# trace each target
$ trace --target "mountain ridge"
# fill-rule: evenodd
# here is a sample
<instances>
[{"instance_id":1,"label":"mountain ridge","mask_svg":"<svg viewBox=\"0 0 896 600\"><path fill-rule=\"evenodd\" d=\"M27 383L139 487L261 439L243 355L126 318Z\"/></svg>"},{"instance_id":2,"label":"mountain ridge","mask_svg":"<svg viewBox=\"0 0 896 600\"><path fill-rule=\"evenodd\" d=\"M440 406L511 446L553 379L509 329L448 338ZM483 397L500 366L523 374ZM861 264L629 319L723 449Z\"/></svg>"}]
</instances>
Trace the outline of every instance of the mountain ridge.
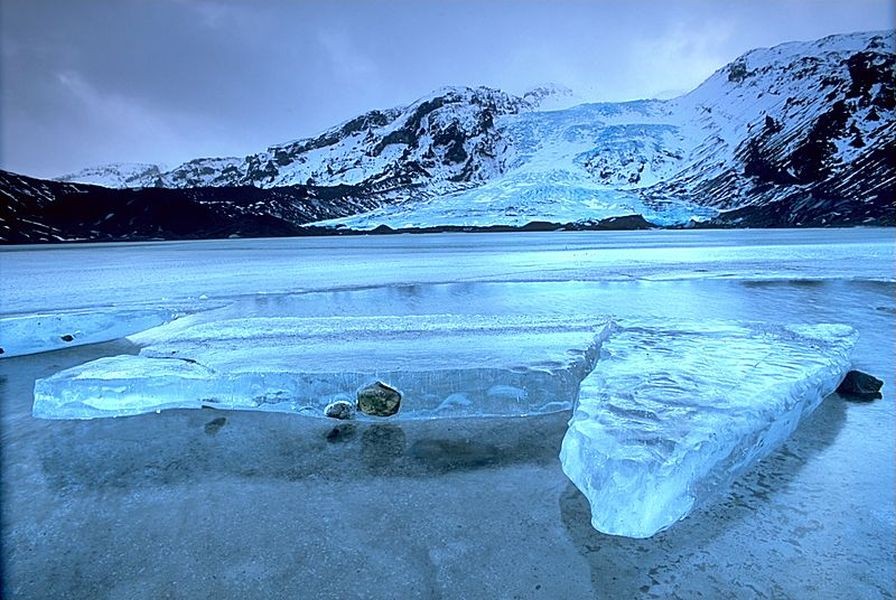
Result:
<instances>
[{"instance_id":1,"label":"mountain ridge","mask_svg":"<svg viewBox=\"0 0 896 600\"><path fill-rule=\"evenodd\" d=\"M894 81L894 31L834 35L808 42L792 42L749 51L718 70L694 90L676 98L583 104L560 110L538 110L539 104L565 91L545 88L526 97L487 88L447 87L399 108L369 111L312 137L272 145L246 157L199 158L167 170L155 165L111 165L93 169L88 175L122 188L227 189L229 212L281 217L291 211L258 195L251 210L228 193L241 188L300 190L287 194L296 204L294 226L309 222L336 230L429 230L443 228L523 227L530 223L587 224L627 215L640 215L646 222L661 226L775 226L893 224L896 138L896 85ZM342 206L326 206L314 215L305 210L306 193L323 194Z\"/></svg>"}]
</instances>

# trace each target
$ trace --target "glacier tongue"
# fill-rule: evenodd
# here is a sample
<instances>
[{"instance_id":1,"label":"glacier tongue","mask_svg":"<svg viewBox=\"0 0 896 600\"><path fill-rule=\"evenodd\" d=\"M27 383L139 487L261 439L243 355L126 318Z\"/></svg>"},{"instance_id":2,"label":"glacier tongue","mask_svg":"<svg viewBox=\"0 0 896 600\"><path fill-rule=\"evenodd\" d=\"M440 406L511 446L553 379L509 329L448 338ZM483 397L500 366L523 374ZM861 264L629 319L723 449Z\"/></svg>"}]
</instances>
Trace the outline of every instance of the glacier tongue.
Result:
<instances>
[{"instance_id":1,"label":"glacier tongue","mask_svg":"<svg viewBox=\"0 0 896 600\"><path fill-rule=\"evenodd\" d=\"M593 526L603 533L646 539L688 515L697 504L724 488L738 475L775 449L820 402L836 388L849 366L849 354L857 335L851 327L840 325L797 326L776 328L707 324L657 327L633 324L614 331L603 345L596 369L582 382L579 399L561 448L562 469L590 501Z\"/></svg>"},{"instance_id":2,"label":"glacier tongue","mask_svg":"<svg viewBox=\"0 0 896 600\"><path fill-rule=\"evenodd\" d=\"M544 320L520 317L428 315L396 317L260 318L233 319L201 323L177 321L131 338L146 345L137 356L128 355L99 359L36 381L33 415L44 418L80 419L138 414L168 408L211 407L291 412L322 417L325 406L337 398L354 398L357 389L379 379L402 391L404 397L399 417L408 419L441 416L515 416L571 409L581 381L592 370L601 343L610 327L609 320L572 321Z\"/></svg>"}]
</instances>

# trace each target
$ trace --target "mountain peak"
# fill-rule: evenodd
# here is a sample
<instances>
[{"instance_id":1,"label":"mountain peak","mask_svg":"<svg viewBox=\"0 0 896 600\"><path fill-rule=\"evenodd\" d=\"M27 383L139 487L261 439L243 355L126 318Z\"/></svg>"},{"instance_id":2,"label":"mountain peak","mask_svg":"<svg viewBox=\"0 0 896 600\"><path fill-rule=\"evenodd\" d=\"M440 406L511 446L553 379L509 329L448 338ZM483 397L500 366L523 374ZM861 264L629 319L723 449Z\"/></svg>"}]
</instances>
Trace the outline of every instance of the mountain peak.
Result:
<instances>
[{"instance_id":1,"label":"mountain peak","mask_svg":"<svg viewBox=\"0 0 896 600\"><path fill-rule=\"evenodd\" d=\"M339 223L355 228L426 226L433 223L457 225L523 224L531 220L566 222L636 214L662 226L687 223L693 216L709 220L721 212L775 205L786 223L862 222L877 218L892 191L896 91L893 80L893 31L837 35L810 42L793 42L747 52L719 70L692 92L672 99L580 104L568 88L555 84L539 85L519 96L484 86L441 88L409 104L390 109L369 111L315 136L273 146L243 158L194 159L168 172L148 164L129 169L116 164L66 178L122 187L159 186L174 188L244 186L267 188L298 185L316 187L348 186L380 209L368 214L343 218Z\"/></svg>"},{"instance_id":2,"label":"mountain peak","mask_svg":"<svg viewBox=\"0 0 896 600\"><path fill-rule=\"evenodd\" d=\"M86 168L81 170L54 178L57 181L100 185L106 187L120 188L135 187L144 187L160 177L163 172L167 170L167 166L158 164L131 162L121 162Z\"/></svg>"},{"instance_id":3,"label":"mountain peak","mask_svg":"<svg viewBox=\"0 0 896 600\"><path fill-rule=\"evenodd\" d=\"M570 88L561 84L553 83L550 82L537 85L529 89L522 94L522 98L528 102L532 109L537 110L557 110L564 109L583 102Z\"/></svg>"}]
</instances>

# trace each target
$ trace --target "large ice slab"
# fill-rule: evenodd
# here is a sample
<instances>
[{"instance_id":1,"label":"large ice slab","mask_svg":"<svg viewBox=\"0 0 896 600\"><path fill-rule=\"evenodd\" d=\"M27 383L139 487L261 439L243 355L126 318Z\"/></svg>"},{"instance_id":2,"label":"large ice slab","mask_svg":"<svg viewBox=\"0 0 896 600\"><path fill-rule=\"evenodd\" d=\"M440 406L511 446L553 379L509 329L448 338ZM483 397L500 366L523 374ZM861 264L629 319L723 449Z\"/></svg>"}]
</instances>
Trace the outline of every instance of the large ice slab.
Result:
<instances>
[{"instance_id":1,"label":"large ice slab","mask_svg":"<svg viewBox=\"0 0 896 600\"><path fill-rule=\"evenodd\" d=\"M840 325L795 326L779 328L704 324L676 326L627 326L613 332L603 346L600 359L594 371L582 382L579 400L561 448L562 469L590 501L593 527L605 533L646 539L686 516L699 502L724 489L739 474L776 448L819 403L834 390L850 365L849 354L857 335L851 327Z\"/></svg>"},{"instance_id":2,"label":"large ice slab","mask_svg":"<svg viewBox=\"0 0 896 600\"><path fill-rule=\"evenodd\" d=\"M156 309L123 309L111 308L103 310L89 310L47 313L0 317L0 357L10 357L50 351L68 347L114 340L166 323L176 316L172 310L162 308Z\"/></svg>"},{"instance_id":3,"label":"large ice slab","mask_svg":"<svg viewBox=\"0 0 896 600\"><path fill-rule=\"evenodd\" d=\"M593 368L600 345L610 328L608 319L573 320L461 315L430 315L397 317L261 318L231 319L194 324L177 321L131 338L146 345L137 356L108 357L72 368L36 382L33 414L45 418L89 418L138 414L168 408L211 407L289 412L322 416L324 407L337 398L354 398L358 388L380 379L404 393L400 418L429 418L435 416L517 416L571 409L581 381Z\"/></svg>"}]
</instances>

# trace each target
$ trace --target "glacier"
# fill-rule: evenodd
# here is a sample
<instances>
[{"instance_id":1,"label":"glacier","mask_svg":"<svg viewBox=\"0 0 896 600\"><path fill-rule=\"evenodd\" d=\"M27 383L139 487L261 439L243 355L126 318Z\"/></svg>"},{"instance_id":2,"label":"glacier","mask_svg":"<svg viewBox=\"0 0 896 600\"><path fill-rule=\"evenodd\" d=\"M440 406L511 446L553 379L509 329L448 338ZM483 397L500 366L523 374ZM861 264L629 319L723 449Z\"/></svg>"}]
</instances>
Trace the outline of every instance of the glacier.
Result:
<instances>
[{"instance_id":1,"label":"glacier","mask_svg":"<svg viewBox=\"0 0 896 600\"><path fill-rule=\"evenodd\" d=\"M735 477L777 448L841 381L850 364L850 353L858 334L846 325L748 326L719 323L648 325L634 323L619 327L602 346L602 355L593 372L582 382L579 399L561 447L562 470L590 501L593 527L603 533L646 539L684 518L698 505L726 488Z\"/></svg>"},{"instance_id":2,"label":"glacier","mask_svg":"<svg viewBox=\"0 0 896 600\"><path fill-rule=\"evenodd\" d=\"M590 372L611 321L597 318L588 321L486 316L429 315L394 317L332 317L322 318L266 317L177 322L131 338L145 344L139 354L106 357L71 368L35 382L33 416L52 419L85 419L146 413L164 409L206 407L284 412L323 417L326 405L340 399L354 400L356 390L379 379L403 392L400 419L477 416L519 416L569 410L575 401L580 381Z\"/></svg>"},{"instance_id":3,"label":"glacier","mask_svg":"<svg viewBox=\"0 0 896 600\"><path fill-rule=\"evenodd\" d=\"M651 223L665 226L686 223L690 218L707 219L718 214L716 209L677 199L649 199L643 192L644 186L656 184L673 175L684 163L684 157L695 151L705 133L694 123L699 121L689 114L684 117L668 107L668 102L648 100L622 103L591 103L560 111L526 112L501 116L497 121L504 141L501 174L469 189L447 190L437 195L418 194L413 201L390 204L366 213L321 221L319 225L367 230L386 225L394 229L439 226L486 226L496 224L522 226L532 221L563 223L596 221L616 216L640 214Z\"/></svg>"},{"instance_id":4,"label":"glacier","mask_svg":"<svg viewBox=\"0 0 896 600\"><path fill-rule=\"evenodd\" d=\"M658 226L686 226L709 219L736 226L863 224L892 224L889 156L893 146L893 31L845 34L751 50L721 67L695 89L675 98L586 103L570 106L571 92L550 85L520 96L485 87L445 87L404 106L367 112L312 137L276 144L244 157L196 158L171 169L150 165L108 165L65 175L59 180L122 187L159 187L176 188L250 186L272 189L288 186L312 186L300 199L301 211L277 201L247 207L231 200L221 201L222 209L326 227L360 230L448 227L521 226L536 221L587 226L607 218L637 215ZM333 186L349 186L346 211L320 210ZM14 181L16 195L47 195L45 185ZM48 236L39 228L31 234Z\"/></svg>"}]
</instances>

